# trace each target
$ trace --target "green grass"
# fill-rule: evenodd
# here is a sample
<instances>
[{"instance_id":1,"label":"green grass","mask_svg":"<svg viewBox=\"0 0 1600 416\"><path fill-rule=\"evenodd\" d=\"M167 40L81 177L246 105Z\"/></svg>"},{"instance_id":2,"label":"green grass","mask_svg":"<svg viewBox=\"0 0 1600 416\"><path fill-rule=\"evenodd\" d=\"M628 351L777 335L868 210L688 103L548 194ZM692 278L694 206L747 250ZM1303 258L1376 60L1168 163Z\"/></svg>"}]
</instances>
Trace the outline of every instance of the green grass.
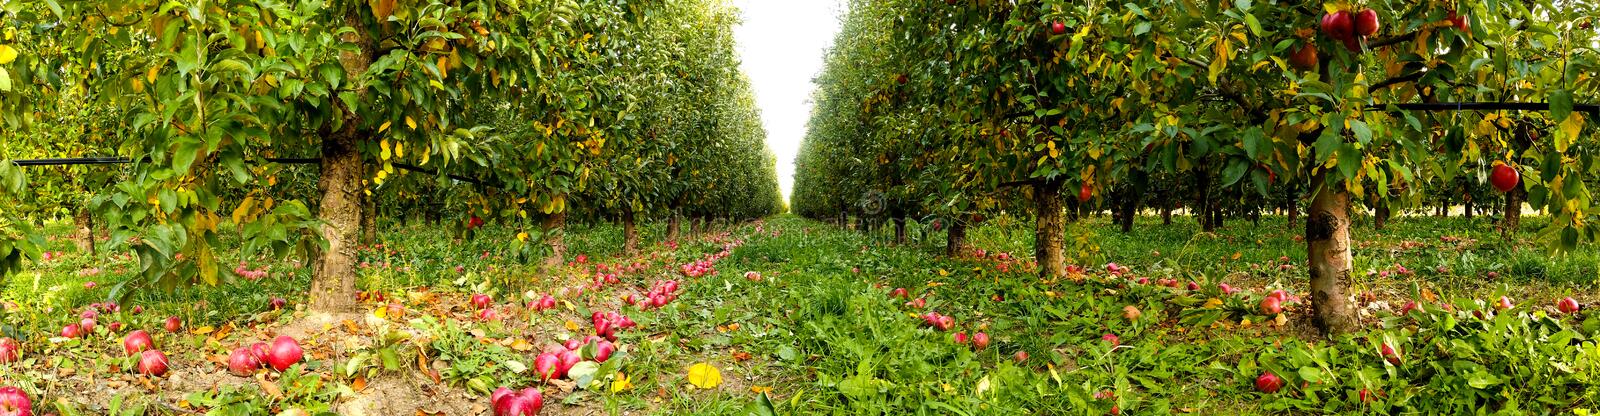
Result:
<instances>
[{"instance_id":1,"label":"green grass","mask_svg":"<svg viewBox=\"0 0 1600 416\"><path fill-rule=\"evenodd\" d=\"M314 385L282 399L267 396L252 384L225 378L210 403L266 403L271 407L336 408L359 378L377 383L414 369L420 351L441 369L441 386L487 402L487 388L543 384L549 409L564 401L591 411L660 414L749 414L764 407L763 392L783 414L1102 414L1114 406L1132 414L1426 413L1562 413L1595 406L1600 382L1600 350L1591 339L1600 327L1593 311L1575 317L1553 316L1553 299L1575 293L1585 305L1595 302L1596 255L1592 248L1554 258L1531 246L1502 243L1486 221L1403 217L1382 233L1356 226L1356 289L1374 293L1362 333L1323 341L1309 328L1307 305L1293 304L1282 318L1260 314L1256 305L1273 288L1304 294L1303 246L1280 218L1265 218L1260 225L1235 220L1216 233L1202 233L1182 217L1170 227L1144 217L1130 235L1118 232L1103 218L1083 218L1069 229L1069 257L1090 272L1072 279L1041 280L1026 269L1032 231L1025 221L1001 216L972 232L972 243L989 256L940 257L942 235L911 226L912 243L891 246L883 235L859 233L788 216L732 228L729 239L685 239L677 251L653 243L639 257L620 256L621 232L614 226L576 227L566 235L573 252L601 264L648 263L648 271L625 274L624 284L561 298L569 304L550 316L516 312L504 323L476 323L464 299L471 292L491 293L503 304L521 303L525 293L558 293L590 281L595 269L583 264L546 272L496 254L511 236L493 227L470 240L454 241L441 230L420 226L386 232L384 249L363 253L362 289L381 291L410 310L409 318L349 336L365 346L314 360L299 385ZM72 396L90 380L48 376L63 364L98 374L118 373L115 337L62 343L46 340L88 303L101 300L135 263L69 254L66 259L8 279L0 297L24 305L0 319L7 334L23 341L27 362L0 366L0 374L28 391L87 409L103 409L105 398ZM220 340L199 333L157 338L181 366L204 367L204 356L303 321L304 311L272 312L265 305L275 295L301 303L309 275L285 262L250 258L251 267L270 263L271 278L222 286L137 291L124 304L150 308L144 315L119 315L131 327L153 328L168 314L182 316L194 326L239 328ZM574 393L517 370L548 344L586 333L589 311L621 310L641 325L619 336L625 353L596 372L594 387ZM684 281L679 299L656 311L623 306L619 296L666 277ZM1203 283L1198 292L1142 284L1101 272L1106 261L1129 266L1135 276ZM685 368L701 361L721 369L725 382L711 391L687 385ZM732 247L713 276L682 278L676 266L720 251ZM1276 394L1257 393L1252 382L1265 370L1283 376L1288 385ZM992 334L993 344L982 350L951 342L954 331ZM957 327L945 332L924 326L916 315L929 311L951 315ZM173 393L159 388L130 395L132 403L170 403ZM1517 308L1496 313L1479 302L1505 294L1517 300ZM920 310L887 295L898 286L927 301ZM1398 304L1427 298L1425 313L1397 317ZM1377 350L1385 342L1403 351L1401 365L1386 364ZM1247 292L1225 297L1214 288L1223 281ZM644 242L660 241L661 226L645 226ZM625 373L633 387L613 392L609 387ZM106 271L92 278L77 273L93 265ZM421 336L382 341L394 330ZM1142 311L1137 319L1124 319L1127 306ZM1101 341L1104 334L1117 334L1120 346ZM1362 388L1374 393L1370 402L1358 400ZM374 358L392 353L395 366ZM1416 272L1399 275L1396 263Z\"/></svg>"}]
</instances>

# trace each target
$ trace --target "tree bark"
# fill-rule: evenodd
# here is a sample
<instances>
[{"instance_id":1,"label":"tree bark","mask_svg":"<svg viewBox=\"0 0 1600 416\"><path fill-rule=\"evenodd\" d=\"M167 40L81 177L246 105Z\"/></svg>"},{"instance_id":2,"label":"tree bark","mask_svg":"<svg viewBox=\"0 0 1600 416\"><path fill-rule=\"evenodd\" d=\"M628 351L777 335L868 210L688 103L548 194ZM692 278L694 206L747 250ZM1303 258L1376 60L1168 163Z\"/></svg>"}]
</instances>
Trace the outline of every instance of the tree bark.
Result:
<instances>
[{"instance_id":1,"label":"tree bark","mask_svg":"<svg viewBox=\"0 0 1600 416\"><path fill-rule=\"evenodd\" d=\"M1034 196L1036 208L1036 225L1035 256L1039 266L1041 277L1050 278L1065 276L1065 262L1063 252L1064 239L1063 207L1060 195L1063 182L1056 180L1040 180L1034 184Z\"/></svg>"},{"instance_id":2,"label":"tree bark","mask_svg":"<svg viewBox=\"0 0 1600 416\"><path fill-rule=\"evenodd\" d=\"M93 255L97 255L95 243L95 235L94 224L92 214L86 206L78 209L74 217L74 221L77 227L75 242L80 252L85 252Z\"/></svg>"},{"instance_id":3,"label":"tree bark","mask_svg":"<svg viewBox=\"0 0 1600 416\"><path fill-rule=\"evenodd\" d=\"M945 255L948 257L958 257L966 250L966 234L967 230L965 222L959 221L950 221L949 227L947 233L947 243L945 249Z\"/></svg>"},{"instance_id":4,"label":"tree bark","mask_svg":"<svg viewBox=\"0 0 1600 416\"><path fill-rule=\"evenodd\" d=\"M1341 185L1328 185L1324 179L1325 173L1318 173L1312 180L1318 188L1308 210L1309 217L1306 223L1306 240L1308 251L1311 298L1314 325L1326 336L1348 333L1357 329L1359 325L1355 312L1345 292L1351 281L1352 262L1349 231L1350 219L1350 194Z\"/></svg>"},{"instance_id":5,"label":"tree bark","mask_svg":"<svg viewBox=\"0 0 1600 416\"><path fill-rule=\"evenodd\" d=\"M360 203L360 180L365 170L358 146L360 139L354 122L347 121L342 129L322 141L321 171L318 186L321 196L318 217L322 222L321 233L327 245L316 265L312 280L309 306L312 311L335 313L354 311L356 250L362 218Z\"/></svg>"},{"instance_id":6,"label":"tree bark","mask_svg":"<svg viewBox=\"0 0 1600 416\"><path fill-rule=\"evenodd\" d=\"M1119 219L1122 233L1126 234L1131 232L1138 209L1141 202L1137 191L1131 190L1127 194L1126 200L1121 207L1121 211Z\"/></svg>"},{"instance_id":7,"label":"tree bark","mask_svg":"<svg viewBox=\"0 0 1600 416\"><path fill-rule=\"evenodd\" d=\"M1374 230L1380 231L1384 230L1388 221L1392 214L1392 210L1386 202L1380 202L1378 206L1374 211Z\"/></svg>"},{"instance_id":8,"label":"tree bark","mask_svg":"<svg viewBox=\"0 0 1600 416\"><path fill-rule=\"evenodd\" d=\"M362 214L361 221L361 244L370 245L374 244L377 240L376 211L376 203L374 198L364 192L360 192Z\"/></svg>"},{"instance_id":9,"label":"tree bark","mask_svg":"<svg viewBox=\"0 0 1600 416\"><path fill-rule=\"evenodd\" d=\"M905 244L907 240L906 231L906 219L902 216L898 216L893 219L894 224L895 242L896 244L901 245Z\"/></svg>"},{"instance_id":10,"label":"tree bark","mask_svg":"<svg viewBox=\"0 0 1600 416\"><path fill-rule=\"evenodd\" d=\"M362 215L360 204L360 181L365 174L359 146L366 137L366 133L358 130L362 116L335 99L335 104L344 122L322 139L318 188L321 198L317 217L322 221L321 234L327 246L315 264L309 296L309 309L316 312L336 313L355 311L356 250ZM344 41L355 44L357 48L341 52L338 59L347 79L357 80L366 72L373 59L374 49L372 42L358 29L342 36ZM358 28L362 27L359 12L352 9L345 14L346 25ZM355 82L355 93L359 99L365 97L366 87L359 82Z\"/></svg>"},{"instance_id":11,"label":"tree bark","mask_svg":"<svg viewBox=\"0 0 1600 416\"><path fill-rule=\"evenodd\" d=\"M666 241L676 241L679 237L681 224L680 223L680 216L677 209L675 207L669 214L669 220L667 225L666 236Z\"/></svg>"},{"instance_id":12,"label":"tree bark","mask_svg":"<svg viewBox=\"0 0 1600 416\"><path fill-rule=\"evenodd\" d=\"M1511 241L1515 236L1520 225L1520 219L1522 208L1524 190L1520 185L1505 194L1506 203L1503 216L1500 226L1501 235L1504 240Z\"/></svg>"},{"instance_id":13,"label":"tree bark","mask_svg":"<svg viewBox=\"0 0 1600 416\"><path fill-rule=\"evenodd\" d=\"M1168 203L1164 203L1161 209L1161 216L1163 225L1167 226L1172 224L1172 212L1173 208L1171 202L1166 202Z\"/></svg>"},{"instance_id":14,"label":"tree bark","mask_svg":"<svg viewBox=\"0 0 1600 416\"><path fill-rule=\"evenodd\" d=\"M565 257L566 245L564 241L564 230L566 223L566 212L562 211L548 216L544 220L543 226L545 233L545 237L551 250L551 255L545 260L545 266L547 269L561 266L565 261Z\"/></svg>"},{"instance_id":15,"label":"tree bark","mask_svg":"<svg viewBox=\"0 0 1600 416\"><path fill-rule=\"evenodd\" d=\"M1474 209L1473 202L1470 195L1467 195L1464 202L1464 217L1469 220L1474 217Z\"/></svg>"},{"instance_id":16,"label":"tree bark","mask_svg":"<svg viewBox=\"0 0 1600 416\"><path fill-rule=\"evenodd\" d=\"M623 211L621 218L624 236L624 251L628 256L638 252L638 237L636 227L635 214L630 207Z\"/></svg>"}]
</instances>

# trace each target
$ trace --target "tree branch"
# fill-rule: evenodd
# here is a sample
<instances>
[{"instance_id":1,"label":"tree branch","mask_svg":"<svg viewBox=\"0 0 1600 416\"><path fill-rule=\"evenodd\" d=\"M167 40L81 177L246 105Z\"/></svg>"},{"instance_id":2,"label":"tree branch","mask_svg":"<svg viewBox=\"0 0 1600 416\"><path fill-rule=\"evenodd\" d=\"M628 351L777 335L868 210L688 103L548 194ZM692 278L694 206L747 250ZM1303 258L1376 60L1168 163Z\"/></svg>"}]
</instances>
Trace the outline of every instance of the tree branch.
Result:
<instances>
[{"instance_id":1,"label":"tree branch","mask_svg":"<svg viewBox=\"0 0 1600 416\"><path fill-rule=\"evenodd\" d=\"M1418 71L1412 73L1391 78L1374 84L1369 88L1369 92L1386 88L1398 84L1408 82L1414 82L1420 79L1426 73L1422 71Z\"/></svg>"}]
</instances>

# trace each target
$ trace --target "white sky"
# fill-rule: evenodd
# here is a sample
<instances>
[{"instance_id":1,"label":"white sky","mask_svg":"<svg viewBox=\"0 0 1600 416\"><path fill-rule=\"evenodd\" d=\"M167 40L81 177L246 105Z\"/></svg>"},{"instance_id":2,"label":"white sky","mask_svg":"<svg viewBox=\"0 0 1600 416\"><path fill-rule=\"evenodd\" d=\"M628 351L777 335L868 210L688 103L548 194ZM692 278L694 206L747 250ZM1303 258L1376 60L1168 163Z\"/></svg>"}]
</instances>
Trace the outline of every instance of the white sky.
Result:
<instances>
[{"instance_id":1,"label":"white sky","mask_svg":"<svg viewBox=\"0 0 1600 416\"><path fill-rule=\"evenodd\" d=\"M830 46L839 29L839 18L845 6L842 0L732 0L733 4L742 10L743 23L734 29L743 71L751 79L767 133L767 143L776 155L779 180L786 201L793 186L794 160L805 134L805 126L811 111L810 95L814 88L811 81L822 69L823 52Z\"/></svg>"}]
</instances>

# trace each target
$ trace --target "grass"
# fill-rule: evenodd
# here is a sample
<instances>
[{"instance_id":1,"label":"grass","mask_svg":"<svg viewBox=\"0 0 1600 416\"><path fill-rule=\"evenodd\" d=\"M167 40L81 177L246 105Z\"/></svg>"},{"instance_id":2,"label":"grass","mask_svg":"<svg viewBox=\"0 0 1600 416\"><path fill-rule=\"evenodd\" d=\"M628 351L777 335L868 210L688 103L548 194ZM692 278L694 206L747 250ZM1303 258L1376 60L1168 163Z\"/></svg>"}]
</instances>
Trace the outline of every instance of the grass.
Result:
<instances>
[{"instance_id":1,"label":"grass","mask_svg":"<svg viewBox=\"0 0 1600 416\"><path fill-rule=\"evenodd\" d=\"M752 414L772 409L785 414L1081 414L1118 410L1135 413L1562 413L1595 405L1600 352L1592 339L1600 324L1591 311L1572 318L1555 314L1552 300L1573 293L1586 305L1595 302L1596 253L1589 248L1557 258L1522 244L1504 244L1484 220L1398 217L1384 233L1356 226L1355 285L1373 298L1362 300L1365 331L1326 341L1309 330L1307 305L1295 303L1284 316L1263 315L1255 305L1272 289L1304 293L1303 246L1280 218L1231 222L1217 233L1201 233L1183 218L1166 227L1143 217L1132 234L1119 233L1103 218L1088 217L1070 226L1068 254L1089 272L1066 279L1040 280L1028 268L1032 233L1025 221L1001 216L970 233L982 256L940 257L942 237L912 225L910 245L885 244L885 238L785 216L683 241L676 250L656 243L634 257L620 254L621 230L604 224L568 231L568 244L591 261L545 272L497 254L510 236L492 227L470 240L453 240L442 230L421 226L386 231L384 248L363 251L362 289L386 295L361 306L374 313L392 302L404 305L406 317L385 319L370 313L325 335L307 334L313 358L302 375L265 375L263 380L308 387L277 397L245 378L216 377L201 391L179 391L169 380L108 395L104 379L138 385L149 380L126 374L113 335L102 333L88 340L49 340L87 304L99 301L136 266L129 258L77 255L65 240L51 243L68 256L7 280L0 298L21 304L2 318L4 333L24 342L24 362L0 365L5 380L66 409L105 413L111 399L139 404L151 415L222 409L229 403L261 403L274 413L291 407L332 414L371 392L358 386L405 386L391 381L416 376L434 389L402 392L463 413L487 400L487 390L500 386L543 386L548 409L665 414ZM303 328L312 317L303 310L270 311L266 302L276 295L301 304L309 274L288 262L249 257L246 267L268 269L270 278L212 287L136 291L123 304L147 307L143 315L114 314L131 328L155 328L166 315L183 316L192 330L158 337L182 378L217 369L206 360L236 345ZM569 382L542 383L525 368L546 345L587 334L590 311L622 311L640 324L618 336L623 353L597 370L586 389ZM625 306L620 298L668 277L683 281L679 299L658 310ZM576 293L604 263L649 266L623 275L622 283ZM477 322L465 296L479 292L492 294L508 317L504 322ZM686 368L704 362L721 370L723 383L706 390L687 383ZM531 295L558 294L564 304L554 313L534 314L517 307ZM681 277L676 266L701 259L715 259L716 274L698 278ZM1259 393L1252 384L1263 371L1280 375L1288 385L1278 393ZM990 334L995 341L983 350L951 341L955 332ZM1131 276L1201 283L1199 292L1137 283ZM917 315L931 311L954 317L955 329L928 328ZM1497 312L1481 302L1504 294L1517 300L1517 308ZM1405 357L1399 364L1385 363L1377 345L1394 345ZM927 303L919 309L888 295L896 287ZM1421 300L1426 313L1397 315L1398 304ZM1131 268L1130 277L1101 272L1106 261ZM660 241L661 225L647 225L642 241ZM1246 292L1230 296L1215 289L1223 281ZM63 366L85 369L64 377L52 372ZM384 408L410 414L419 408Z\"/></svg>"}]
</instances>

